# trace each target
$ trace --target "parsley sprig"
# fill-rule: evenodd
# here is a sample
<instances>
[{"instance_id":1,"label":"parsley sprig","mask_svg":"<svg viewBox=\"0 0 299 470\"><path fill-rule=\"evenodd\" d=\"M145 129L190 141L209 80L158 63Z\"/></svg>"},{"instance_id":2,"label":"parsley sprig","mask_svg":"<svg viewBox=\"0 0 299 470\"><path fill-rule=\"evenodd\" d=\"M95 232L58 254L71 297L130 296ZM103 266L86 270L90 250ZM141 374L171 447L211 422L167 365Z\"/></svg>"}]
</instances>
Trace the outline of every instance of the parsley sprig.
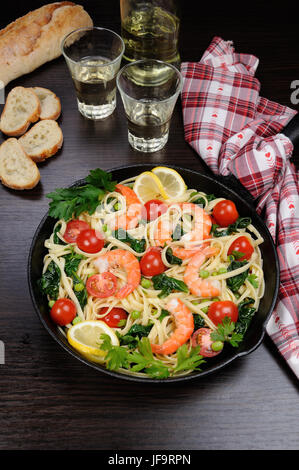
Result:
<instances>
[{"instance_id":1,"label":"parsley sprig","mask_svg":"<svg viewBox=\"0 0 299 470\"><path fill-rule=\"evenodd\" d=\"M123 346L113 346L109 336L102 333L99 348L107 352L105 359L108 370L117 370L121 367L133 372L143 372L152 378L162 379L166 378L175 373L181 371L200 370L199 366L205 362L199 352L199 347L188 349L188 346L185 344L178 349L177 352L178 359L175 367L169 367L162 362L154 357L152 351L149 339L147 337L143 337L138 341L136 350L132 351Z\"/></svg>"},{"instance_id":2,"label":"parsley sprig","mask_svg":"<svg viewBox=\"0 0 299 470\"><path fill-rule=\"evenodd\" d=\"M232 345L230 346L237 347L238 347L240 343L243 339L243 334L235 332L235 323L231 321L231 319L227 316L225 316L222 322L223 323L218 324L218 326L216 330L211 333L211 339L214 341L218 341L227 342Z\"/></svg>"},{"instance_id":3,"label":"parsley sprig","mask_svg":"<svg viewBox=\"0 0 299 470\"><path fill-rule=\"evenodd\" d=\"M76 186L69 188L59 188L45 196L52 200L49 205L49 215L58 219L70 220L73 216L76 218L83 212L88 212L90 215L94 213L101 199L102 199L106 192L112 192L115 188L116 182L112 181L112 175L98 168L90 171L90 174L85 178L86 184L81 186Z\"/></svg>"}]
</instances>

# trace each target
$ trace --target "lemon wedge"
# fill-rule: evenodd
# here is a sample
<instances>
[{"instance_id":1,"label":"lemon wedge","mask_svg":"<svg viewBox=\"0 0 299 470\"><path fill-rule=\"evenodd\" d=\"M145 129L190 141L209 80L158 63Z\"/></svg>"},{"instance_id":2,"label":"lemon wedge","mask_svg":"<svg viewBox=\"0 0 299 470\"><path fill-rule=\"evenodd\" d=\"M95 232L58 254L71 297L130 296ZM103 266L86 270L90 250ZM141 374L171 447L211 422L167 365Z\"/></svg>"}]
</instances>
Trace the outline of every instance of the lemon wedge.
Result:
<instances>
[{"instance_id":1,"label":"lemon wedge","mask_svg":"<svg viewBox=\"0 0 299 470\"><path fill-rule=\"evenodd\" d=\"M155 174L150 171L147 171L140 174L136 179L134 184L133 189L142 203L144 204L148 201L154 199L167 199L168 196L159 178Z\"/></svg>"},{"instance_id":2,"label":"lemon wedge","mask_svg":"<svg viewBox=\"0 0 299 470\"><path fill-rule=\"evenodd\" d=\"M75 348L78 351L92 360L91 357L96 357L100 358L106 355L106 351L101 350L99 346L101 342L100 338L102 334L106 334L110 337L112 345L117 346L119 345L119 341L114 331L105 323L101 321L83 321L78 323L70 328L67 333L67 337L69 344Z\"/></svg>"},{"instance_id":3,"label":"lemon wedge","mask_svg":"<svg viewBox=\"0 0 299 470\"><path fill-rule=\"evenodd\" d=\"M157 176L161 183L166 194L167 195L165 199L178 199L182 197L186 191L187 187L183 179L179 173L175 169L159 166L152 169L152 173Z\"/></svg>"}]
</instances>

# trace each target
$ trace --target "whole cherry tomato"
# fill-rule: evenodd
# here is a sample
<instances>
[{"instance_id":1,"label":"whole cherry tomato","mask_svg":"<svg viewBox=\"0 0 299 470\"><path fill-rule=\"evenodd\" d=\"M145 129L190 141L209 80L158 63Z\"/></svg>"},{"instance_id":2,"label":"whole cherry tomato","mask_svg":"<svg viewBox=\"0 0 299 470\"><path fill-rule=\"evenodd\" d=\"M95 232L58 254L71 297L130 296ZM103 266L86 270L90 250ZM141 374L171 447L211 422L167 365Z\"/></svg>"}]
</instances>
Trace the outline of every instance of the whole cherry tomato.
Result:
<instances>
[{"instance_id":1,"label":"whole cherry tomato","mask_svg":"<svg viewBox=\"0 0 299 470\"><path fill-rule=\"evenodd\" d=\"M63 237L67 243L75 243L79 234L84 230L90 229L90 227L88 223L84 221L79 220L75 219L77 220L72 220L67 223L65 232Z\"/></svg>"},{"instance_id":2,"label":"whole cherry tomato","mask_svg":"<svg viewBox=\"0 0 299 470\"><path fill-rule=\"evenodd\" d=\"M152 199L154 200L147 201L144 206L146 210L147 214L147 220L150 221L154 220L167 211L168 206L160 200L156 199Z\"/></svg>"},{"instance_id":3,"label":"whole cherry tomato","mask_svg":"<svg viewBox=\"0 0 299 470\"><path fill-rule=\"evenodd\" d=\"M234 255L234 252L238 252L243 254L243 256L237 258L238 261L249 260L251 257L254 250L254 249L247 237L243 236L241 236L234 240L234 241L230 246L228 250L228 255Z\"/></svg>"},{"instance_id":4,"label":"whole cherry tomato","mask_svg":"<svg viewBox=\"0 0 299 470\"><path fill-rule=\"evenodd\" d=\"M77 238L76 242L78 247L83 251L89 253L96 253L100 251L103 247L105 242L104 243L104 238L100 232L90 228L80 232Z\"/></svg>"},{"instance_id":5,"label":"whole cherry tomato","mask_svg":"<svg viewBox=\"0 0 299 470\"><path fill-rule=\"evenodd\" d=\"M115 307L111 309L111 310L108 314L101 318L101 321L103 321L109 326L113 328L117 328L119 326L119 322L122 320L126 320L128 316L127 312L124 309ZM108 309L108 307L102 307L99 313L101 314L105 313Z\"/></svg>"},{"instance_id":6,"label":"whole cherry tomato","mask_svg":"<svg viewBox=\"0 0 299 470\"><path fill-rule=\"evenodd\" d=\"M222 227L226 227L231 224L235 222L238 219L239 215L235 205L233 201L229 200L223 200L219 202L215 205L215 206L212 214L218 225Z\"/></svg>"},{"instance_id":7,"label":"whole cherry tomato","mask_svg":"<svg viewBox=\"0 0 299 470\"><path fill-rule=\"evenodd\" d=\"M238 319L238 308L236 304L231 301L227 300L228 301L218 301L214 302L209 306L208 311L208 316L214 324L222 323L222 322L225 317L229 317L234 324Z\"/></svg>"},{"instance_id":8,"label":"whole cherry tomato","mask_svg":"<svg viewBox=\"0 0 299 470\"><path fill-rule=\"evenodd\" d=\"M147 251L143 256L140 261L140 265L141 273L145 276L154 276L162 273L166 270L166 266L164 264L162 260L161 253L161 248L157 247L150 247Z\"/></svg>"},{"instance_id":9,"label":"whole cherry tomato","mask_svg":"<svg viewBox=\"0 0 299 470\"><path fill-rule=\"evenodd\" d=\"M76 316L76 307L75 303L71 300L67 298L61 298L56 301L53 306L50 312L50 315L53 321L60 326L64 326L72 322Z\"/></svg>"}]
</instances>

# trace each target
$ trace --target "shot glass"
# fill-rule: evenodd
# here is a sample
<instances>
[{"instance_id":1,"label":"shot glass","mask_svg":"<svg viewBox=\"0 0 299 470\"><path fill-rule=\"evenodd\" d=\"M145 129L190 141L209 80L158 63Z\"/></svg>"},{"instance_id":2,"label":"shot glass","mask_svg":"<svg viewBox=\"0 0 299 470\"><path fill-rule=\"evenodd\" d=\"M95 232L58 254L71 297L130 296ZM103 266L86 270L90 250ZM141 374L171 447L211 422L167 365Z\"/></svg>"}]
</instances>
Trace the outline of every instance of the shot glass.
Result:
<instances>
[{"instance_id":1,"label":"shot glass","mask_svg":"<svg viewBox=\"0 0 299 470\"><path fill-rule=\"evenodd\" d=\"M172 65L156 60L142 60L128 64L119 71L117 77L117 86L120 92L124 107L128 123L128 138L129 142L134 149L144 152L154 152L163 148L168 141L170 122L174 107L182 87L182 77L177 68Z\"/></svg>"},{"instance_id":2,"label":"shot glass","mask_svg":"<svg viewBox=\"0 0 299 470\"><path fill-rule=\"evenodd\" d=\"M120 67L122 56L124 52L124 43L120 36L111 30L97 27L92 27L88 28L80 28L68 34L62 41L62 52L64 56L72 77L77 97L79 111L85 117L93 120L104 119L112 114L116 106L116 75Z\"/></svg>"}]
</instances>

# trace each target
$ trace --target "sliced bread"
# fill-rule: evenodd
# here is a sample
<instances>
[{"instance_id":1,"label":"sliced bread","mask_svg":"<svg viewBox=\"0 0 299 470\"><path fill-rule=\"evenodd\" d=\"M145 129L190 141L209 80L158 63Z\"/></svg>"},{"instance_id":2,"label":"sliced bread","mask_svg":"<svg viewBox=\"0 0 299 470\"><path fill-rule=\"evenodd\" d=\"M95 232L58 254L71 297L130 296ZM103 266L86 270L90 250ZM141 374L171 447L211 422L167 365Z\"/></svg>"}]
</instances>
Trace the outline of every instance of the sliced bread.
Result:
<instances>
[{"instance_id":1,"label":"sliced bread","mask_svg":"<svg viewBox=\"0 0 299 470\"><path fill-rule=\"evenodd\" d=\"M40 120L49 119L57 120L60 115L61 111L61 106L60 99L50 90L45 88L39 87L32 87L31 90L35 92L39 99L41 106Z\"/></svg>"},{"instance_id":2,"label":"sliced bread","mask_svg":"<svg viewBox=\"0 0 299 470\"><path fill-rule=\"evenodd\" d=\"M39 118L41 109L40 102L36 94L30 89L19 86L12 89L8 95L6 101L0 120L0 128L3 133L9 136L19 136L25 133L31 123L36 122Z\"/></svg>"},{"instance_id":3,"label":"sliced bread","mask_svg":"<svg viewBox=\"0 0 299 470\"><path fill-rule=\"evenodd\" d=\"M54 155L61 148L63 141L63 134L57 122L53 120L44 120L37 123L24 135L19 140L19 141L27 155L35 161L40 162Z\"/></svg>"},{"instance_id":4,"label":"sliced bread","mask_svg":"<svg viewBox=\"0 0 299 470\"><path fill-rule=\"evenodd\" d=\"M10 138L4 141L0 147L0 178L3 184L10 188L19 190L30 189L36 186L40 179L40 174L36 164L27 156L17 139L13 138Z\"/></svg>"}]
</instances>

